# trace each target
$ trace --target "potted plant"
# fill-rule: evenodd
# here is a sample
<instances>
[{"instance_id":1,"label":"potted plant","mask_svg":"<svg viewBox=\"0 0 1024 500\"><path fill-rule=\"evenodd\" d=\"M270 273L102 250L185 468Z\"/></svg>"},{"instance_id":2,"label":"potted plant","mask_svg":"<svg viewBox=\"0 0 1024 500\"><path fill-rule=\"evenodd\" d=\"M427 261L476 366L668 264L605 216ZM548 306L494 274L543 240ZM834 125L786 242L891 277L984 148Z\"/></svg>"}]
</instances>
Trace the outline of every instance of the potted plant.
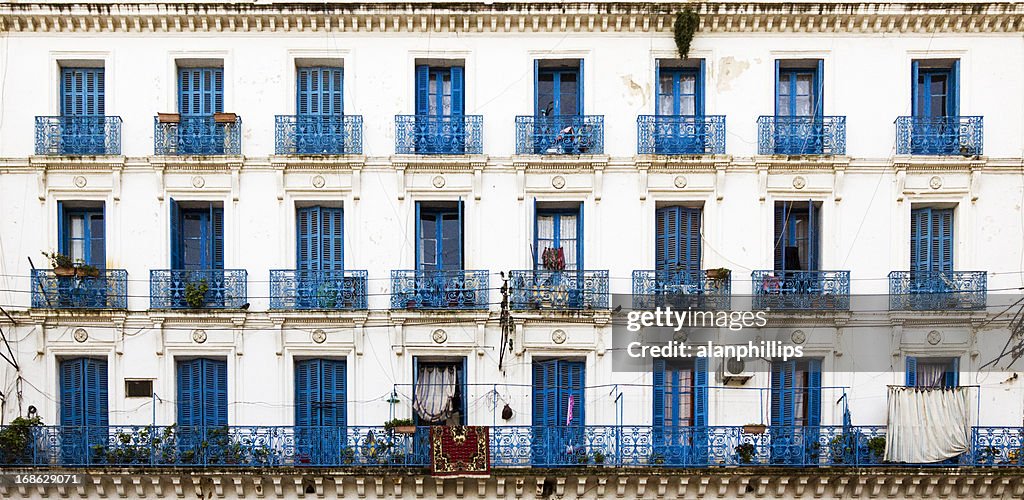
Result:
<instances>
[{"instance_id":1,"label":"potted plant","mask_svg":"<svg viewBox=\"0 0 1024 500\"><path fill-rule=\"evenodd\" d=\"M67 277L74 276L76 272L74 268L74 262L71 257L55 252L41 252L49 261L55 275L62 277Z\"/></svg>"},{"instance_id":2,"label":"potted plant","mask_svg":"<svg viewBox=\"0 0 1024 500\"><path fill-rule=\"evenodd\" d=\"M87 277L96 278L94 277L99 277L100 273L99 269L97 267L87 264L80 260L76 263L75 270L75 275L80 278Z\"/></svg>"},{"instance_id":3,"label":"potted plant","mask_svg":"<svg viewBox=\"0 0 1024 500\"><path fill-rule=\"evenodd\" d=\"M415 433L416 429L415 422L411 419L394 419L384 423L385 430L393 431L400 434L406 434L410 435Z\"/></svg>"},{"instance_id":4,"label":"potted plant","mask_svg":"<svg viewBox=\"0 0 1024 500\"><path fill-rule=\"evenodd\" d=\"M751 423L743 426L743 432L747 434L764 434L766 431L766 425L760 424Z\"/></svg>"},{"instance_id":5,"label":"potted plant","mask_svg":"<svg viewBox=\"0 0 1024 500\"><path fill-rule=\"evenodd\" d=\"M884 461L886 445L886 440L885 436L875 436L867 439L867 447L874 460L880 463Z\"/></svg>"},{"instance_id":6,"label":"potted plant","mask_svg":"<svg viewBox=\"0 0 1024 500\"><path fill-rule=\"evenodd\" d=\"M605 461L605 455L600 450L593 452L593 460L594 464L599 465L603 465Z\"/></svg>"},{"instance_id":7,"label":"potted plant","mask_svg":"<svg viewBox=\"0 0 1024 500\"><path fill-rule=\"evenodd\" d=\"M729 278L731 274L731 270L727 268L713 268L705 271L707 279L719 280L723 280Z\"/></svg>"},{"instance_id":8,"label":"potted plant","mask_svg":"<svg viewBox=\"0 0 1024 500\"><path fill-rule=\"evenodd\" d=\"M751 443L743 443L735 447L735 451L738 459L738 463L745 464L752 463L756 451L755 446Z\"/></svg>"},{"instance_id":9,"label":"potted plant","mask_svg":"<svg viewBox=\"0 0 1024 500\"><path fill-rule=\"evenodd\" d=\"M180 123L180 114L176 113L157 113L157 119L158 123Z\"/></svg>"},{"instance_id":10,"label":"potted plant","mask_svg":"<svg viewBox=\"0 0 1024 500\"><path fill-rule=\"evenodd\" d=\"M214 113L214 123L237 123L237 116L235 113L223 112Z\"/></svg>"},{"instance_id":11,"label":"potted plant","mask_svg":"<svg viewBox=\"0 0 1024 500\"><path fill-rule=\"evenodd\" d=\"M14 419L6 426L0 429L0 463L7 464L30 463L32 460L33 428L42 425L42 419L37 416L30 418L18 417Z\"/></svg>"},{"instance_id":12,"label":"potted plant","mask_svg":"<svg viewBox=\"0 0 1024 500\"><path fill-rule=\"evenodd\" d=\"M202 308L205 302L205 295L209 289L205 278L195 282L191 281L186 282L185 287L185 301L189 307L195 309Z\"/></svg>"}]
</instances>

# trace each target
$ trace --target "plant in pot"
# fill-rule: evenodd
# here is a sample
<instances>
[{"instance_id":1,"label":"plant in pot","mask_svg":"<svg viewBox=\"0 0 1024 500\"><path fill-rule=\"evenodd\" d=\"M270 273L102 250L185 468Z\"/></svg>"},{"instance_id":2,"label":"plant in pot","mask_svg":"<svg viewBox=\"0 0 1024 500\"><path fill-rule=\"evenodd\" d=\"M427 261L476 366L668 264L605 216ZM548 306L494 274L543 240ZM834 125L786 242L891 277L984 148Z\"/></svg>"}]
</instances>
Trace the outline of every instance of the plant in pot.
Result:
<instances>
[{"instance_id":1,"label":"plant in pot","mask_svg":"<svg viewBox=\"0 0 1024 500\"><path fill-rule=\"evenodd\" d=\"M62 277L67 277L74 276L76 272L74 266L74 261L71 257L55 252L41 252L49 261L55 275Z\"/></svg>"},{"instance_id":2,"label":"plant in pot","mask_svg":"<svg viewBox=\"0 0 1024 500\"><path fill-rule=\"evenodd\" d=\"M32 448L34 428L43 425L40 416L30 418L18 417L14 419L6 426L0 429L0 464L22 464L31 463L33 455Z\"/></svg>"},{"instance_id":3,"label":"plant in pot","mask_svg":"<svg viewBox=\"0 0 1024 500\"><path fill-rule=\"evenodd\" d=\"M717 280L724 280L729 278L731 274L731 270L727 268L713 268L705 271L706 275L708 279Z\"/></svg>"},{"instance_id":4,"label":"plant in pot","mask_svg":"<svg viewBox=\"0 0 1024 500\"><path fill-rule=\"evenodd\" d=\"M79 259L75 265L75 275L80 278L85 277L93 277L91 278L99 277L100 272L98 268L94 266L87 264L83 261Z\"/></svg>"},{"instance_id":5,"label":"plant in pot","mask_svg":"<svg viewBox=\"0 0 1024 500\"><path fill-rule=\"evenodd\" d=\"M751 443L743 443L735 447L735 451L738 459L738 463L745 464L752 463L756 451L755 446Z\"/></svg>"},{"instance_id":6,"label":"plant in pot","mask_svg":"<svg viewBox=\"0 0 1024 500\"><path fill-rule=\"evenodd\" d=\"M205 302L205 296L209 288L206 279L204 278L197 281L187 281L185 285L185 303L191 308L195 309L202 308Z\"/></svg>"},{"instance_id":7,"label":"plant in pot","mask_svg":"<svg viewBox=\"0 0 1024 500\"><path fill-rule=\"evenodd\" d=\"M393 419L384 423L385 430L392 431L401 434L414 434L416 430L415 422L411 419Z\"/></svg>"},{"instance_id":8,"label":"plant in pot","mask_svg":"<svg viewBox=\"0 0 1024 500\"><path fill-rule=\"evenodd\" d=\"M872 457L876 462L880 463L884 461L886 445L886 440L885 436L875 436L867 439L867 447Z\"/></svg>"},{"instance_id":9,"label":"plant in pot","mask_svg":"<svg viewBox=\"0 0 1024 500\"><path fill-rule=\"evenodd\" d=\"M603 465L605 461L606 458L602 451L598 450L593 453L593 460L594 464L599 465Z\"/></svg>"}]
</instances>

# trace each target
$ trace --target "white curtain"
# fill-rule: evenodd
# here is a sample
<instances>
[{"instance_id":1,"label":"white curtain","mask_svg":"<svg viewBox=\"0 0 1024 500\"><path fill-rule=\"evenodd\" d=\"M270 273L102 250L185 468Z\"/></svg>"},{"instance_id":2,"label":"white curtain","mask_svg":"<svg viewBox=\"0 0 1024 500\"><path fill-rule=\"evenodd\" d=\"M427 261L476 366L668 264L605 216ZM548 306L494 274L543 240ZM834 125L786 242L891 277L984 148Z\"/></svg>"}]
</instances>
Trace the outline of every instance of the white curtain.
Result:
<instances>
[{"instance_id":1,"label":"white curtain","mask_svg":"<svg viewBox=\"0 0 1024 500\"><path fill-rule=\"evenodd\" d=\"M956 456L969 450L970 431L968 391L964 387L946 388L890 387L888 397L888 418L885 457L885 461L908 463L934 463Z\"/></svg>"},{"instance_id":2,"label":"white curtain","mask_svg":"<svg viewBox=\"0 0 1024 500\"><path fill-rule=\"evenodd\" d=\"M452 402L456 392L457 376L455 366L447 367L426 367L420 368L417 378L417 384L415 390L413 406L421 420L432 422L447 420L453 411Z\"/></svg>"}]
</instances>

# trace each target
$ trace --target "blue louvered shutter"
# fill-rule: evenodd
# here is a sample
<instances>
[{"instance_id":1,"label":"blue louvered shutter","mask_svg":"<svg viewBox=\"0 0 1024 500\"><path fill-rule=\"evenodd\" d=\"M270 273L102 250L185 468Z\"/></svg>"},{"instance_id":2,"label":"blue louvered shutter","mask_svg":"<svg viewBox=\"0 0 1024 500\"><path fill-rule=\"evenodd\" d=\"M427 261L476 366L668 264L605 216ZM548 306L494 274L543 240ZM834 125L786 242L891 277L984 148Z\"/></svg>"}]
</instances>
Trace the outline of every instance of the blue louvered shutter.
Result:
<instances>
[{"instance_id":1,"label":"blue louvered shutter","mask_svg":"<svg viewBox=\"0 0 1024 500\"><path fill-rule=\"evenodd\" d=\"M951 359L948 367L944 374L944 387L959 387L959 362L960 360L957 356Z\"/></svg>"},{"instance_id":2,"label":"blue louvered shutter","mask_svg":"<svg viewBox=\"0 0 1024 500\"><path fill-rule=\"evenodd\" d=\"M464 269L464 202L460 199L457 203L457 218L455 222L456 226L457 241L456 245L457 257L457 269L461 270Z\"/></svg>"},{"instance_id":3,"label":"blue louvered shutter","mask_svg":"<svg viewBox=\"0 0 1024 500\"><path fill-rule=\"evenodd\" d=\"M311 67L307 68L298 68L297 73L296 92L297 96L296 111L299 116L322 116L341 115L343 111L343 69L327 67Z\"/></svg>"},{"instance_id":4,"label":"blue louvered shutter","mask_svg":"<svg viewBox=\"0 0 1024 500\"><path fill-rule=\"evenodd\" d=\"M223 68L179 68L179 111L180 115L201 116L209 116L215 113L223 111Z\"/></svg>"},{"instance_id":5,"label":"blue louvered shutter","mask_svg":"<svg viewBox=\"0 0 1024 500\"><path fill-rule=\"evenodd\" d=\"M788 114L788 109L780 109L780 100L779 96L781 76L781 61L777 58L775 61L775 68L774 75L775 85L773 89L774 98L775 116L783 116Z\"/></svg>"},{"instance_id":6,"label":"blue louvered shutter","mask_svg":"<svg viewBox=\"0 0 1024 500\"><path fill-rule=\"evenodd\" d=\"M451 114L454 116L460 116L464 114L464 68L460 66L455 66L450 68L451 86Z\"/></svg>"},{"instance_id":7,"label":"blue louvered shutter","mask_svg":"<svg viewBox=\"0 0 1024 500\"><path fill-rule=\"evenodd\" d=\"M772 425L783 425L782 408L783 402L784 380L783 363L774 360L771 364L770 385L770 421Z\"/></svg>"},{"instance_id":8,"label":"blue louvered shutter","mask_svg":"<svg viewBox=\"0 0 1024 500\"><path fill-rule=\"evenodd\" d=\"M562 383L561 392L559 399L560 425L565 425L569 410L569 396L573 396L573 417L570 425L580 427L584 426L584 362L559 361L559 378Z\"/></svg>"},{"instance_id":9,"label":"blue louvered shutter","mask_svg":"<svg viewBox=\"0 0 1024 500\"><path fill-rule=\"evenodd\" d=\"M954 60L951 67L948 86L947 99L947 116L959 116L960 92L959 88L960 80L960 60Z\"/></svg>"},{"instance_id":10,"label":"blue louvered shutter","mask_svg":"<svg viewBox=\"0 0 1024 500\"><path fill-rule=\"evenodd\" d=\"M107 364L105 360L87 358L83 359L85 370L85 426L108 426L108 379Z\"/></svg>"},{"instance_id":11,"label":"blue louvered shutter","mask_svg":"<svg viewBox=\"0 0 1024 500\"><path fill-rule=\"evenodd\" d=\"M954 270L953 261L953 209L935 209L931 211L932 220L931 237L932 271L950 272Z\"/></svg>"},{"instance_id":12,"label":"blue louvered shutter","mask_svg":"<svg viewBox=\"0 0 1024 500\"><path fill-rule=\"evenodd\" d=\"M556 361L534 361L533 366L533 391L532 422L535 427L547 427L555 425L557 418L555 411L557 390L554 373Z\"/></svg>"},{"instance_id":13,"label":"blue louvered shutter","mask_svg":"<svg viewBox=\"0 0 1024 500\"><path fill-rule=\"evenodd\" d=\"M585 269L584 262L584 251L585 247L584 228L584 203L580 201L577 213L577 219L576 223L577 227L576 241L577 251L577 258L576 269L581 270Z\"/></svg>"},{"instance_id":14,"label":"blue louvered shutter","mask_svg":"<svg viewBox=\"0 0 1024 500\"><path fill-rule=\"evenodd\" d=\"M807 203L807 215L808 219L807 228L807 247L808 253L806 266L808 270L819 270L818 260L820 244L819 239L819 225L818 208L810 199Z\"/></svg>"},{"instance_id":15,"label":"blue louvered shutter","mask_svg":"<svg viewBox=\"0 0 1024 500\"><path fill-rule=\"evenodd\" d=\"M820 425L821 419L821 361L816 359L807 360L807 373L808 387L806 388L807 420L806 425L812 427L816 427Z\"/></svg>"},{"instance_id":16,"label":"blue louvered shutter","mask_svg":"<svg viewBox=\"0 0 1024 500\"><path fill-rule=\"evenodd\" d=\"M105 95L104 68L62 68L61 89L61 116L102 116L106 113L104 107Z\"/></svg>"},{"instance_id":17,"label":"blue louvered shutter","mask_svg":"<svg viewBox=\"0 0 1024 500\"><path fill-rule=\"evenodd\" d=\"M322 377L320 387L320 398L321 402L320 425L336 427L346 425L346 362L339 360L322 360L321 365Z\"/></svg>"},{"instance_id":18,"label":"blue louvered shutter","mask_svg":"<svg viewBox=\"0 0 1024 500\"><path fill-rule=\"evenodd\" d=\"M656 210L656 241L655 245L656 261L656 269L670 271L678 269L680 265L678 252L680 231L679 229L680 207L664 207Z\"/></svg>"},{"instance_id":19,"label":"blue louvered shutter","mask_svg":"<svg viewBox=\"0 0 1024 500\"><path fill-rule=\"evenodd\" d=\"M318 242L319 238L318 231L320 226L319 221L319 207L304 207L297 210L296 215L297 237L297 269L304 270L315 270L319 269L319 261L320 253L318 250Z\"/></svg>"},{"instance_id":20,"label":"blue louvered shutter","mask_svg":"<svg viewBox=\"0 0 1024 500\"><path fill-rule=\"evenodd\" d=\"M921 108L921 100L919 94L921 90L919 79L920 77L920 65L918 60L913 60L911 65L912 75L911 79L912 85L911 91L912 103L911 109L914 116L923 115Z\"/></svg>"},{"instance_id":21,"label":"blue louvered shutter","mask_svg":"<svg viewBox=\"0 0 1024 500\"><path fill-rule=\"evenodd\" d=\"M225 360L204 359L204 399L203 409L204 413L204 425L217 426L226 426L228 421L227 376L227 366Z\"/></svg>"},{"instance_id":22,"label":"blue louvered shutter","mask_svg":"<svg viewBox=\"0 0 1024 500\"><path fill-rule=\"evenodd\" d=\"M930 217L931 209L926 208L922 209L913 209L911 215L911 248L910 267L912 271L926 272L930 269L929 256L929 241Z\"/></svg>"},{"instance_id":23,"label":"blue louvered shutter","mask_svg":"<svg viewBox=\"0 0 1024 500\"><path fill-rule=\"evenodd\" d=\"M315 408L319 398L318 390L319 360L304 360L296 363L295 370L295 426L313 426L320 425Z\"/></svg>"},{"instance_id":24,"label":"blue louvered shutter","mask_svg":"<svg viewBox=\"0 0 1024 500\"><path fill-rule=\"evenodd\" d=\"M210 211L210 239L208 243L209 252L212 257L212 269L224 269L224 223L223 208L211 204Z\"/></svg>"},{"instance_id":25,"label":"blue louvered shutter","mask_svg":"<svg viewBox=\"0 0 1024 500\"><path fill-rule=\"evenodd\" d=\"M321 208L321 220L322 228L320 232L321 240L320 244L321 260L321 269L332 270L344 270L344 222L343 209L334 207Z\"/></svg>"},{"instance_id":26,"label":"blue louvered shutter","mask_svg":"<svg viewBox=\"0 0 1024 500\"><path fill-rule=\"evenodd\" d=\"M771 424L777 426L794 426L794 389L793 384L795 377L795 361L773 361L771 368Z\"/></svg>"},{"instance_id":27,"label":"blue louvered shutter","mask_svg":"<svg viewBox=\"0 0 1024 500\"><path fill-rule=\"evenodd\" d=\"M699 59L699 68L697 78L695 85L696 98L695 99L695 113L699 118L705 114L705 92L706 68L705 59Z\"/></svg>"},{"instance_id":28,"label":"blue louvered shutter","mask_svg":"<svg viewBox=\"0 0 1024 500\"><path fill-rule=\"evenodd\" d=\"M706 427L708 424L708 388L709 384L708 373L708 358L704 357L697 357L694 361L694 394L693 398L694 412L694 421L693 425L696 427Z\"/></svg>"},{"instance_id":29,"label":"blue louvered shutter","mask_svg":"<svg viewBox=\"0 0 1024 500\"><path fill-rule=\"evenodd\" d=\"M778 202L775 207L774 216L774 270L785 270L785 261L784 257L785 253L787 229L787 225L791 210L789 202Z\"/></svg>"},{"instance_id":30,"label":"blue louvered shutter","mask_svg":"<svg viewBox=\"0 0 1024 500\"><path fill-rule=\"evenodd\" d=\"M203 403L201 390L202 382L201 359L178 361L177 372L177 425L185 427L202 425L202 419Z\"/></svg>"},{"instance_id":31,"label":"blue louvered shutter","mask_svg":"<svg viewBox=\"0 0 1024 500\"><path fill-rule=\"evenodd\" d=\"M85 425L85 417L83 413L84 405L84 377L83 358L63 360L60 366L60 423L64 426L80 426Z\"/></svg>"},{"instance_id":32,"label":"blue louvered shutter","mask_svg":"<svg viewBox=\"0 0 1024 500\"><path fill-rule=\"evenodd\" d=\"M429 67L425 65L417 65L415 71L415 82L416 92L415 97L416 115L429 115L429 82L430 74Z\"/></svg>"},{"instance_id":33,"label":"blue louvered shutter","mask_svg":"<svg viewBox=\"0 0 1024 500\"><path fill-rule=\"evenodd\" d=\"M182 243L181 239L180 222L180 211L177 203L172 197L169 201L170 209L169 226L170 265L172 269L182 269L183 267L181 247Z\"/></svg>"},{"instance_id":34,"label":"blue louvered shutter","mask_svg":"<svg viewBox=\"0 0 1024 500\"><path fill-rule=\"evenodd\" d=\"M655 359L653 365L653 416L652 421L654 426L663 426L666 424L665 419L665 388L666 364L664 359Z\"/></svg>"},{"instance_id":35,"label":"blue louvered shutter","mask_svg":"<svg viewBox=\"0 0 1024 500\"><path fill-rule=\"evenodd\" d=\"M70 247L66 223L66 217L63 202L58 200L57 205L57 219L58 241L58 252L64 255L70 255Z\"/></svg>"},{"instance_id":36,"label":"blue louvered shutter","mask_svg":"<svg viewBox=\"0 0 1024 500\"><path fill-rule=\"evenodd\" d=\"M917 363L917 357L906 357L905 376L905 383L907 387L916 387Z\"/></svg>"},{"instance_id":37,"label":"blue louvered shutter","mask_svg":"<svg viewBox=\"0 0 1024 500\"><path fill-rule=\"evenodd\" d=\"M584 60L580 58L579 62L577 75L576 114L579 115L584 115Z\"/></svg>"},{"instance_id":38,"label":"blue louvered shutter","mask_svg":"<svg viewBox=\"0 0 1024 500\"><path fill-rule=\"evenodd\" d=\"M824 87L823 83L824 75L824 61L820 58L817 62L814 77L814 89L813 112L816 117L820 117L823 116L823 91Z\"/></svg>"}]
</instances>

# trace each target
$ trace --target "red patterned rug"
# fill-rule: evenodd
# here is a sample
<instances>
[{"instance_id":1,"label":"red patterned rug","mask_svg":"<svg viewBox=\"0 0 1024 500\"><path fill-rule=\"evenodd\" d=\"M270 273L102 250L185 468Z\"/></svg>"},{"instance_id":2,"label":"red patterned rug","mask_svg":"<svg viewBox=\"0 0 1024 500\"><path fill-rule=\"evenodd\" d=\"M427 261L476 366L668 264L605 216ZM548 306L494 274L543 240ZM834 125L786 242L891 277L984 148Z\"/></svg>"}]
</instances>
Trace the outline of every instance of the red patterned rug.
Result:
<instances>
[{"instance_id":1,"label":"red patterned rug","mask_svg":"<svg viewBox=\"0 0 1024 500\"><path fill-rule=\"evenodd\" d=\"M435 426L430 428L432 475L447 477L490 477L489 435L487 426Z\"/></svg>"}]
</instances>

